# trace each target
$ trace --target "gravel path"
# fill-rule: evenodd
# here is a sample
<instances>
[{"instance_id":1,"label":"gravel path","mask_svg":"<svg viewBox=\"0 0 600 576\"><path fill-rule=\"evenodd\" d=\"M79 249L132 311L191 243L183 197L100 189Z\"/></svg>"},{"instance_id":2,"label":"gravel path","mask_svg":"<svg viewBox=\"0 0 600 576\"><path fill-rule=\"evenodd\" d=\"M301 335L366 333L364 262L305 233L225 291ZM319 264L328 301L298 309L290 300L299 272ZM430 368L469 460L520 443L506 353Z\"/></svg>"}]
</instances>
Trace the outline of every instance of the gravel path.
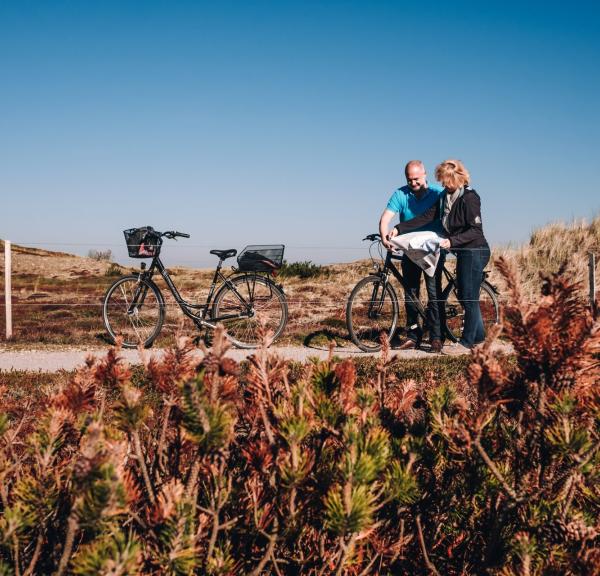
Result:
<instances>
[{"instance_id":1,"label":"gravel path","mask_svg":"<svg viewBox=\"0 0 600 576\"><path fill-rule=\"evenodd\" d=\"M82 365L89 355L102 356L107 353L108 347L102 348L96 348L48 350L50 349L21 350L6 348L0 349L0 371L7 371L11 370L53 372L60 370L71 371ZM285 358L303 362L312 357L326 358L328 354L328 349L322 348L294 347L281 347L273 346L270 350ZM336 356L360 358L379 355L361 352L357 349L343 348L335 348L334 352ZM426 351L420 350L392 351L396 355L402 358L430 358L435 357ZM120 354L133 364L142 362L138 350L123 350ZM251 355L254 351L248 350L230 349L227 355L239 361ZM443 355L456 355L465 354L464 350L452 345L444 347ZM504 353L511 353L511 347L502 343L495 343L494 348ZM159 356L164 352L159 349L146 350L146 354Z\"/></svg>"}]
</instances>

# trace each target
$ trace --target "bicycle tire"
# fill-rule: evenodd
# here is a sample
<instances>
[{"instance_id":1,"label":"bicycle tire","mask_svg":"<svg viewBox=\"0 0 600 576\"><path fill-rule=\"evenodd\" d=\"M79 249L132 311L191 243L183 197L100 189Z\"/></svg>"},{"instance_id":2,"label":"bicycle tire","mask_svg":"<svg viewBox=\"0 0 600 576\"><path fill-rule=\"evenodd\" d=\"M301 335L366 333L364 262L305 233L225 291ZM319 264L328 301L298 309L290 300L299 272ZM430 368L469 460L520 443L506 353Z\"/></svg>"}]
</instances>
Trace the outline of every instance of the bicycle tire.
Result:
<instances>
[{"instance_id":1,"label":"bicycle tire","mask_svg":"<svg viewBox=\"0 0 600 576\"><path fill-rule=\"evenodd\" d=\"M164 300L157 286L151 281L132 275L120 278L109 287L104 298L102 311L104 325L113 343L120 337L123 348L136 348L141 344L147 348L151 346L163 327L165 312ZM141 297L141 304L136 305L133 310L129 310L134 299Z\"/></svg>"},{"instance_id":2,"label":"bicycle tire","mask_svg":"<svg viewBox=\"0 0 600 576\"><path fill-rule=\"evenodd\" d=\"M458 342L461 336L464 322L464 310L458 299L456 285L454 285L445 302L445 314L446 334L448 338L454 342ZM479 301L485 330L486 334L491 326L500 322L500 316L499 305L496 293L491 284L484 280L481 285Z\"/></svg>"},{"instance_id":3,"label":"bicycle tire","mask_svg":"<svg viewBox=\"0 0 600 576\"><path fill-rule=\"evenodd\" d=\"M217 293L214 300L211 313L211 320L222 322L226 329L228 337L235 346L246 349L256 348L262 344L261 327L272 333L271 344L279 337L287 324L288 316L287 302L284 293L274 282L258 274L244 274L228 279L237 291L251 306L253 312L250 317L245 316L247 308L239 297L229 284L224 284ZM239 313L238 317L219 321L220 317Z\"/></svg>"},{"instance_id":4,"label":"bicycle tire","mask_svg":"<svg viewBox=\"0 0 600 576\"><path fill-rule=\"evenodd\" d=\"M366 352L378 352L381 348L381 332L385 333L391 341L397 325L399 308L397 295L390 284L386 283L383 298L379 300L382 282L380 276L368 276L359 281L353 289L349 297L346 308L346 325L351 339L358 348Z\"/></svg>"}]
</instances>

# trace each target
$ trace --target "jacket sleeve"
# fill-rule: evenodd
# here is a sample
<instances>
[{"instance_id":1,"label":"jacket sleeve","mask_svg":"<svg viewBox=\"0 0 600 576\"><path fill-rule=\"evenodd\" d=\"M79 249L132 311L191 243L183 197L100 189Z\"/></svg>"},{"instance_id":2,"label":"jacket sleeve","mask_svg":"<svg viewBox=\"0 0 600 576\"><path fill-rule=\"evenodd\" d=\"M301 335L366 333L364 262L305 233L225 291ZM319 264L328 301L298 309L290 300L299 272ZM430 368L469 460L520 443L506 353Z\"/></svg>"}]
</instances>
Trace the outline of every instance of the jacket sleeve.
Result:
<instances>
[{"instance_id":1,"label":"jacket sleeve","mask_svg":"<svg viewBox=\"0 0 600 576\"><path fill-rule=\"evenodd\" d=\"M405 222L401 222L395 226L399 234L402 234L413 231L436 220L438 216L439 205L439 201L434 203L431 207L421 214Z\"/></svg>"},{"instance_id":2,"label":"jacket sleeve","mask_svg":"<svg viewBox=\"0 0 600 576\"><path fill-rule=\"evenodd\" d=\"M457 248L483 236L481 213L481 202L478 193L474 193L469 195L465 200L465 226L462 231L449 236L452 248Z\"/></svg>"}]
</instances>

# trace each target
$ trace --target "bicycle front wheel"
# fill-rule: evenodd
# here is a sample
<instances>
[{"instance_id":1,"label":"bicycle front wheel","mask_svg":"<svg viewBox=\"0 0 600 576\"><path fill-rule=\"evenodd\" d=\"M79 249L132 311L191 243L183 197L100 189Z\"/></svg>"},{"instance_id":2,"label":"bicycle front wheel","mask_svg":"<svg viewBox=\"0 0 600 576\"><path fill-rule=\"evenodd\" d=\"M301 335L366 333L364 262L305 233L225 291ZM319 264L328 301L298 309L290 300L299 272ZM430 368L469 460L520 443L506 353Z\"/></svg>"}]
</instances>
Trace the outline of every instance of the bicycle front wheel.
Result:
<instances>
[{"instance_id":1,"label":"bicycle front wheel","mask_svg":"<svg viewBox=\"0 0 600 576\"><path fill-rule=\"evenodd\" d=\"M385 333L390 341L396 329L398 317L398 302L396 294L389 283L384 284L379 276L369 276L359 281L350 294L346 309L346 323L350 337L358 348L366 352L378 352L381 348L381 334Z\"/></svg>"},{"instance_id":2,"label":"bicycle front wheel","mask_svg":"<svg viewBox=\"0 0 600 576\"><path fill-rule=\"evenodd\" d=\"M459 341L462 333L464 322L464 310L457 296L456 286L454 286L445 302L446 329L448 337L455 342ZM486 334L491 326L500 322L500 314L498 301L494 288L486 281L482 281L479 300L482 317Z\"/></svg>"},{"instance_id":3,"label":"bicycle front wheel","mask_svg":"<svg viewBox=\"0 0 600 576\"><path fill-rule=\"evenodd\" d=\"M120 337L123 348L135 348L141 344L145 347L150 347L160 332L164 321L164 301L158 287L152 282L142 279L137 276L127 276L119 279L109 287L103 302L103 321L113 343Z\"/></svg>"},{"instance_id":4,"label":"bicycle front wheel","mask_svg":"<svg viewBox=\"0 0 600 576\"><path fill-rule=\"evenodd\" d=\"M271 343L277 339L284 329L288 318L288 311L286 299L280 288L271 281L263 276L251 274L246 274L230 278L230 284L226 284L220 289L215 298L212 310L211 321L223 323L227 331L228 337L239 348L256 348L262 343L262 333L271 333Z\"/></svg>"}]
</instances>

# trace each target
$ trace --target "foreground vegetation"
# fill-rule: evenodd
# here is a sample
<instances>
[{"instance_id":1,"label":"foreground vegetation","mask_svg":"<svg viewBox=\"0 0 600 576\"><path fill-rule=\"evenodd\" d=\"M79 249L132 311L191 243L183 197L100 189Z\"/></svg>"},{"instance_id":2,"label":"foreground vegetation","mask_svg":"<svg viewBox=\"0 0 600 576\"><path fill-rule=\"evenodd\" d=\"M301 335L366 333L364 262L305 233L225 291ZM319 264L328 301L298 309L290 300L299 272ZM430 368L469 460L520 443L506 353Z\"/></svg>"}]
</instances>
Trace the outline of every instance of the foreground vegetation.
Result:
<instances>
[{"instance_id":1,"label":"foreground vegetation","mask_svg":"<svg viewBox=\"0 0 600 576\"><path fill-rule=\"evenodd\" d=\"M512 361L492 355L487 343L472 354L464 378L424 377L418 382L399 373L386 345L377 364L358 367L350 360L317 361L305 366L290 364L263 348L243 367L225 356L228 344L220 331L200 363L189 341L183 339L158 362L148 357L143 369L133 373L114 350L70 376L40 402L28 406L5 387L1 392L3 415L0 420L0 574L388 574L600 574L600 328L577 296L576 287L563 272L546 278L537 304L528 303L519 289L520 282L509 263L501 261L510 294L504 329L517 354Z\"/></svg>"}]
</instances>

